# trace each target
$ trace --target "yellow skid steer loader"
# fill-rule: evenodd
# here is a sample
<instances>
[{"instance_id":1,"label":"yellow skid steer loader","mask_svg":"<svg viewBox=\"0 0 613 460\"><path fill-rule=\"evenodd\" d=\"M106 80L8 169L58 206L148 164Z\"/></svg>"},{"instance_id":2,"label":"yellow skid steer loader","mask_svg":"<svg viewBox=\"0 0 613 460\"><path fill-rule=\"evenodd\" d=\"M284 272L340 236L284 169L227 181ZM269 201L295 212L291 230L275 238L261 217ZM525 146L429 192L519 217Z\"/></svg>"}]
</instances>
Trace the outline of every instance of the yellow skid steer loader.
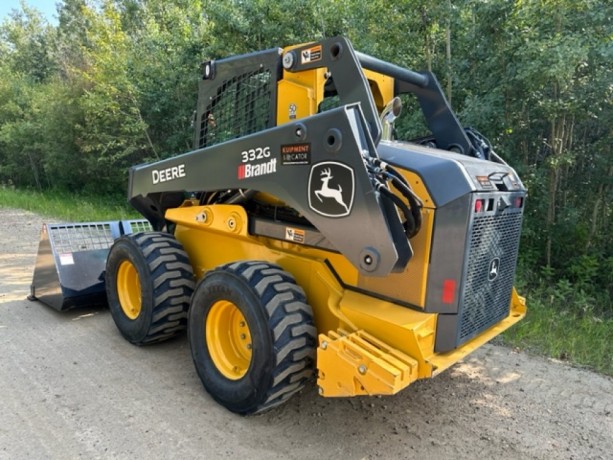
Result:
<instances>
[{"instance_id":1,"label":"yellow skid steer loader","mask_svg":"<svg viewBox=\"0 0 613 460\"><path fill-rule=\"evenodd\" d=\"M194 151L152 163L131 167L128 200L146 219L149 231L121 231L104 250L105 267L93 276L105 296L118 329L127 340L137 345L161 341L187 328L194 364L207 391L227 409L244 415L259 412L285 402L315 374L320 394L325 397L395 394L418 379L431 378L525 317L525 302L513 288L526 190L514 170L497 155L483 136L459 123L433 74L408 70L355 51L348 40L338 37L308 44L204 62L195 117ZM396 138L395 122L407 97L417 100L430 135L413 141ZM57 255L47 242L46 252L55 254L55 271L61 274L70 258L77 259L79 248ZM31 296L44 301L44 286L35 273ZM58 302L58 310L89 302L82 296L71 302Z\"/></svg>"}]
</instances>

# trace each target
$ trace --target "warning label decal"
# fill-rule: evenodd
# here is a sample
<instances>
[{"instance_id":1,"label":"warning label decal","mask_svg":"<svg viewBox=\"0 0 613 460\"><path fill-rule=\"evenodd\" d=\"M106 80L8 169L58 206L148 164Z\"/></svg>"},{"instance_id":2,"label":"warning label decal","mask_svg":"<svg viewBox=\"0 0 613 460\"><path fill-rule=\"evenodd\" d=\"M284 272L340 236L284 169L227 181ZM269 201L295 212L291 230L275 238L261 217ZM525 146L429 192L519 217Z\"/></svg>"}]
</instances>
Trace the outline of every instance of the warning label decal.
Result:
<instances>
[{"instance_id":1,"label":"warning label decal","mask_svg":"<svg viewBox=\"0 0 613 460\"><path fill-rule=\"evenodd\" d=\"M305 242L305 232L304 230L287 227L286 226L285 239L287 240L302 244Z\"/></svg>"},{"instance_id":2,"label":"warning label decal","mask_svg":"<svg viewBox=\"0 0 613 460\"><path fill-rule=\"evenodd\" d=\"M301 53L301 64L305 64L321 60L322 56L322 46L318 45L308 49L303 50Z\"/></svg>"}]
</instances>

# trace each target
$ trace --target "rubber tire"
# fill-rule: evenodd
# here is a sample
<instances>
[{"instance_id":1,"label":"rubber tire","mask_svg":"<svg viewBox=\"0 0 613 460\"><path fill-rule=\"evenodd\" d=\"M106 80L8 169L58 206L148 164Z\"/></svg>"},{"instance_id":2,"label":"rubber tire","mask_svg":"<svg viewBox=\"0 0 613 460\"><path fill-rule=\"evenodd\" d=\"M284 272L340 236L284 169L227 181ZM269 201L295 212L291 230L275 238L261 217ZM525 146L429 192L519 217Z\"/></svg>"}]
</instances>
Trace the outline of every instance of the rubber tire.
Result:
<instances>
[{"instance_id":1,"label":"rubber tire","mask_svg":"<svg viewBox=\"0 0 613 460\"><path fill-rule=\"evenodd\" d=\"M172 235L159 232L145 232L119 237L111 248L107 259L105 279L108 302L113 319L121 334L131 343L140 345L163 341L172 337L186 328L190 297L194 288L194 279L193 270L188 257L182 246ZM141 311L135 319L130 319L124 312L121 307L117 290L117 274L121 263L128 259L136 269L140 280L141 290Z\"/></svg>"},{"instance_id":2,"label":"rubber tire","mask_svg":"<svg viewBox=\"0 0 613 460\"><path fill-rule=\"evenodd\" d=\"M205 388L216 401L231 411L243 415L253 414L267 410L286 401L303 387L306 381L312 377L315 353L316 335L311 307L307 304L304 292L296 283L293 277L278 266L266 262L250 261L224 265L210 272L200 281L194 293L189 311L188 334L193 360L198 374ZM230 300L242 313L250 330L252 342L252 357L246 374L238 380L228 379L217 369L208 350L205 334L205 321L212 306L219 300Z\"/></svg>"}]
</instances>

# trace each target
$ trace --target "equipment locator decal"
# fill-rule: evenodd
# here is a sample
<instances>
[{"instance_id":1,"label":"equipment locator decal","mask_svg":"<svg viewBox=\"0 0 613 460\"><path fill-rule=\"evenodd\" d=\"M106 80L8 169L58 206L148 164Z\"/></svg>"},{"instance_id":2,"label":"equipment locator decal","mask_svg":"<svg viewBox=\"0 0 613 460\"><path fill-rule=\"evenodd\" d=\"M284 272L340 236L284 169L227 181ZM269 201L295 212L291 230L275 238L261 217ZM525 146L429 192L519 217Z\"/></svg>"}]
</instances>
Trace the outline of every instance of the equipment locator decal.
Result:
<instances>
[{"instance_id":1,"label":"equipment locator decal","mask_svg":"<svg viewBox=\"0 0 613 460\"><path fill-rule=\"evenodd\" d=\"M355 191L355 182L353 169L341 163L331 161L327 161L312 166L309 177L308 194L309 207L317 213L323 216L337 218L346 216L350 214L353 206Z\"/></svg>"},{"instance_id":2,"label":"equipment locator decal","mask_svg":"<svg viewBox=\"0 0 613 460\"><path fill-rule=\"evenodd\" d=\"M283 165L309 165L311 162L311 143L299 143L297 144L286 144L281 146L281 160Z\"/></svg>"}]
</instances>

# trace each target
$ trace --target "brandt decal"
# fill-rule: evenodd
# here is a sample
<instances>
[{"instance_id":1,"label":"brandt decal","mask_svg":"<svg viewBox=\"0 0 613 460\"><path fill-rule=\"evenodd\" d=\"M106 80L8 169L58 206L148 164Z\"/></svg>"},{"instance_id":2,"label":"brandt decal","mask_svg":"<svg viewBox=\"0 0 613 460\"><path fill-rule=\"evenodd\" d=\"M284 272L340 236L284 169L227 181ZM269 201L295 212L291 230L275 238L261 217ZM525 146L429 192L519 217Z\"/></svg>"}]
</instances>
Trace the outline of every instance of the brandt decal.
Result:
<instances>
[{"instance_id":1,"label":"brandt decal","mask_svg":"<svg viewBox=\"0 0 613 460\"><path fill-rule=\"evenodd\" d=\"M271 174L277 172L277 159L273 158L267 162L258 164L242 164L238 166L238 171L237 175L239 180Z\"/></svg>"},{"instance_id":2,"label":"brandt decal","mask_svg":"<svg viewBox=\"0 0 613 460\"><path fill-rule=\"evenodd\" d=\"M341 163L331 161L327 161L312 166L309 179L308 192L309 207L317 213L323 216L336 218L350 215L353 204L355 192L355 182L353 169Z\"/></svg>"}]
</instances>

